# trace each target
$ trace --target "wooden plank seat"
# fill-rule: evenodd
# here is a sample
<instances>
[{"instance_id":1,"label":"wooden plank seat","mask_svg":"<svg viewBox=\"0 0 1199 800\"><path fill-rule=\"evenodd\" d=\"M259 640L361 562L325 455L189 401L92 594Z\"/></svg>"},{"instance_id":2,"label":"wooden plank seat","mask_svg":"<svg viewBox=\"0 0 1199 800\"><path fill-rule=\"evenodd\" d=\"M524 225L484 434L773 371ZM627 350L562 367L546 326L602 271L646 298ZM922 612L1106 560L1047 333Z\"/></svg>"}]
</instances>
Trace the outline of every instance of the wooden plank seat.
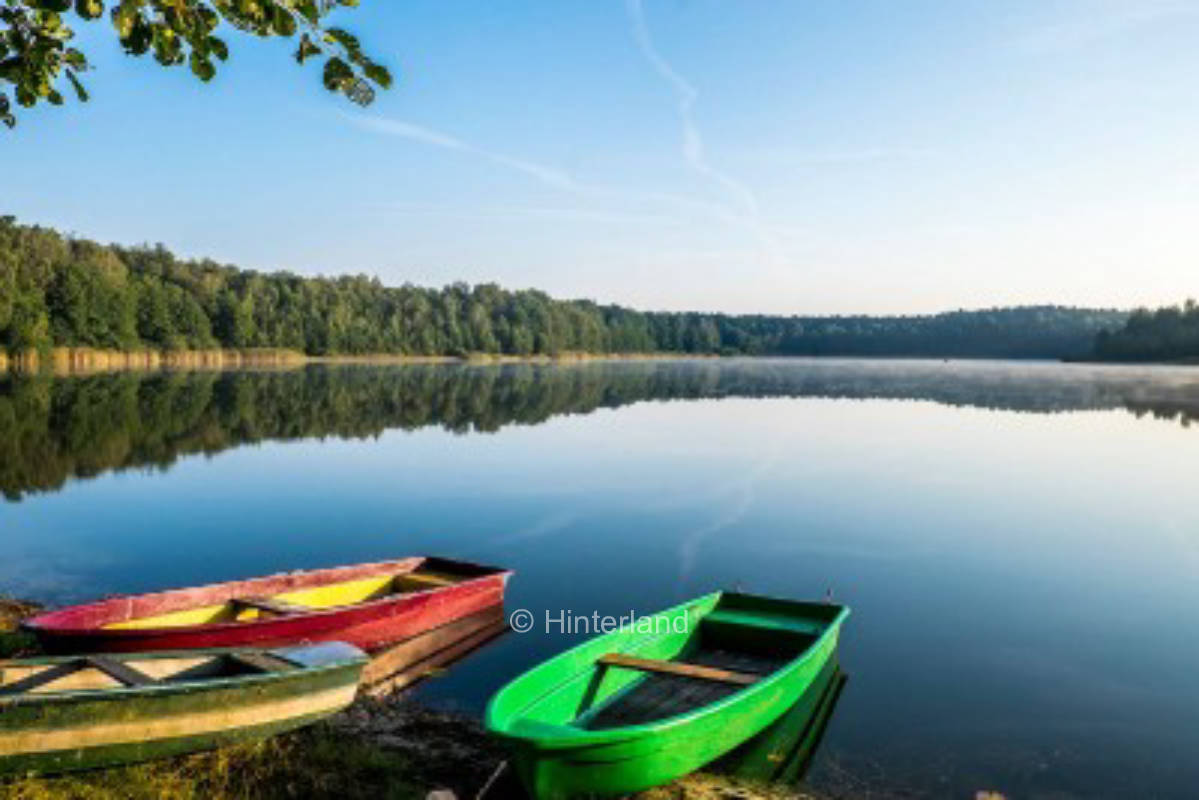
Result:
<instances>
[{"instance_id":1,"label":"wooden plank seat","mask_svg":"<svg viewBox=\"0 0 1199 800\"><path fill-rule=\"evenodd\" d=\"M309 607L277 600L265 597L238 597L229 601L236 607L249 608L279 616L311 613L313 609Z\"/></svg>"},{"instance_id":2,"label":"wooden plank seat","mask_svg":"<svg viewBox=\"0 0 1199 800\"><path fill-rule=\"evenodd\" d=\"M655 659L646 659L618 653L609 653L598 659L597 663L603 666L612 666L651 672L726 683L742 686L752 685L761 679L760 675L679 662Z\"/></svg>"},{"instance_id":3,"label":"wooden plank seat","mask_svg":"<svg viewBox=\"0 0 1199 800\"><path fill-rule=\"evenodd\" d=\"M136 687L153 685L160 681L122 662L103 656L96 655L78 658L55 666L29 676L21 680L0 688L0 695L9 695L25 693L54 682L84 669L95 669L107 675L125 687Z\"/></svg>"}]
</instances>

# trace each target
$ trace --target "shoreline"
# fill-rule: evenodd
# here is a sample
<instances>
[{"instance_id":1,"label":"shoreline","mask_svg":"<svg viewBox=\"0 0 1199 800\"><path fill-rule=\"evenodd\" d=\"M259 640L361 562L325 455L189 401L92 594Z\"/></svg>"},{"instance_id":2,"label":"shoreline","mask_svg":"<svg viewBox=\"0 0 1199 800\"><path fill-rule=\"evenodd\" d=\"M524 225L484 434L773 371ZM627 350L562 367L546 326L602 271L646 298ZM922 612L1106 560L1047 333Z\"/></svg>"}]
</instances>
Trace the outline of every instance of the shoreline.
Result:
<instances>
[{"instance_id":1,"label":"shoreline","mask_svg":"<svg viewBox=\"0 0 1199 800\"><path fill-rule=\"evenodd\" d=\"M171 370L208 370L254 368L297 368L314 364L339 365L518 364L580 363L594 361L630 361L719 358L715 354L687 353L608 353L564 352L554 355L526 355L471 353L466 355L348 354L310 356L299 351L267 348L238 350L223 349L175 351L120 351L86 348L60 347L41 355L32 352L13 357L0 352L0 374L24 374L81 375L111 372Z\"/></svg>"},{"instance_id":2,"label":"shoreline","mask_svg":"<svg viewBox=\"0 0 1199 800\"><path fill-rule=\"evenodd\" d=\"M152 350L124 351L74 347L56 347L44 353L30 352L15 357L0 351L0 375L28 375L79 376L115 372L200 371L250 369L297 369L311 365L363 365L384 366L439 365L574 364L593 362L630 362L684 360L713 360L725 358L911 361L967 362L992 360L1054 363L1066 365L1157 366L1170 367L1199 366L1199 357L1169 360L1117 360L1080 357L1065 357L1054 359L913 355L871 355L741 354L729 355L710 353L658 352L600 353L568 351L552 355L536 354L523 355L474 352L463 355L422 355L389 353L310 355L294 350L268 348L165 351Z\"/></svg>"},{"instance_id":3,"label":"shoreline","mask_svg":"<svg viewBox=\"0 0 1199 800\"><path fill-rule=\"evenodd\" d=\"M1061 363L1072 364L1133 366L1199 366L1199 356L1189 356L1175 359L1109 359L1076 357L1059 359Z\"/></svg>"}]
</instances>

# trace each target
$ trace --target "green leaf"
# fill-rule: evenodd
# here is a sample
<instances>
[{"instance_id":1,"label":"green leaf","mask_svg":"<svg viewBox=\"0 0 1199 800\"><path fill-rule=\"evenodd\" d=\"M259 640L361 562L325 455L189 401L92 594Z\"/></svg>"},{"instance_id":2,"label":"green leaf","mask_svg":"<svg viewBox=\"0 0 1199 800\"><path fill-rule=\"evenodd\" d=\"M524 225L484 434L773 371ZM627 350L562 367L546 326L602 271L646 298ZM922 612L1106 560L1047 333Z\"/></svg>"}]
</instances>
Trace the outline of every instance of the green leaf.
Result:
<instances>
[{"instance_id":1,"label":"green leaf","mask_svg":"<svg viewBox=\"0 0 1199 800\"><path fill-rule=\"evenodd\" d=\"M134 25L137 20L137 10L131 5L124 3L114 10L112 16L113 23L116 28L119 38L123 41L132 34Z\"/></svg>"},{"instance_id":2,"label":"green leaf","mask_svg":"<svg viewBox=\"0 0 1199 800\"><path fill-rule=\"evenodd\" d=\"M228 49L224 41L217 37L213 36L208 38L207 43L210 50L219 60L226 61L228 57Z\"/></svg>"},{"instance_id":3,"label":"green leaf","mask_svg":"<svg viewBox=\"0 0 1199 800\"><path fill-rule=\"evenodd\" d=\"M201 6L198 10L199 17L206 31L210 32L216 28L219 23L220 19L219 15L214 11L206 6Z\"/></svg>"},{"instance_id":4,"label":"green leaf","mask_svg":"<svg viewBox=\"0 0 1199 800\"><path fill-rule=\"evenodd\" d=\"M84 54L80 51L74 48L67 48L64 54L63 59L64 63L75 70L82 71L88 69L88 63Z\"/></svg>"},{"instance_id":5,"label":"green leaf","mask_svg":"<svg viewBox=\"0 0 1199 800\"><path fill-rule=\"evenodd\" d=\"M303 34L295 54L296 62L302 65L307 58L322 53L322 49L313 41L308 34Z\"/></svg>"},{"instance_id":6,"label":"green leaf","mask_svg":"<svg viewBox=\"0 0 1199 800\"><path fill-rule=\"evenodd\" d=\"M63 104L63 97L57 90L51 89L47 94L47 101L53 105L59 106Z\"/></svg>"},{"instance_id":7,"label":"green leaf","mask_svg":"<svg viewBox=\"0 0 1199 800\"><path fill-rule=\"evenodd\" d=\"M72 85L78 99L82 102L88 101L89 97L88 93L77 77L74 71L67 69L66 74L68 80Z\"/></svg>"},{"instance_id":8,"label":"green leaf","mask_svg":"<svg viewBox=\"0 0 1199 800\"><path fill-rule=\"evenodd\" d=\"M215 67L207 60L203 58L193 51L190 57L190 66L191 70L201 81L208 82L215 76Z\"/></svg>"},{"instance_id":9,"label":"green leaf","mask_svg":"<svg viewBox=\"0 0 1199 800\"><path fill-rule=\"evenodd\" d=\"M296 25L295 20L291 13L286 9L280 6L276 6L273 10L273 15L272 26L275 33L280 36L289 37L293 35L296 31Z\"/></svg>"},{"instance_id":10,"label":"green leaf","mask_svg":"<svg viewBox=\"0 0 1199 800\"><path fill-rule=\"evenodd\" d=\"M393 80L391 73L386 67L373 62L369 62L363 66L363 73L372 81L386 90L392 86Z\"/></svg>"},{"instance_id":11,"label":"green leaf","mask_svg":"<svg viewBox=\"0 0 1199 800\"><path fill-rule=\"evenodd\" d=\"M85 19L90 20L96 19L103 14L104 8L102 0L75 0L75 9L78 14Z\"/></svg>"},{"instance_id":12,"label":"green leaf","mask_svg":"<svg viewBox=\"0 0 1199 800\"><path fill-rule=\"evenodd\" d=\"M337 57L332 57L326 62L322 77L324 87L330 91L340 91L346 82L353 79L353 73L350 67L341 59Z\"/></svg>"},{"instance_id":13,"label":"green leaf","mask_svg":"<svg viewBox=\"0 0 1199 800\"><path fill-rule=\"evenodd\" d=\"M297 12L310 24L315 25L319 22L320 14L316 3L311 0L300 0L295 6Z\"/></svg>"},{"instance_id":14,"label":"green leaf","mask_svg":"<svg viewBox=\"0 0 1199 800\"><path fill-rule=\"evenodd\" d=\"M128 52L138 56L145 54L153 41L153 28L138 16L134 21L130 34L123 41Z\"/></svg>"},{"instance_id":15,"label":"green leaf","mask_svg":"<svg viewBox=\"0 0 1199 800\"><path fill-rule=\"evenodd\" d=\"M360 52L360 44L358 39L343 29L337 28L329 28L326 32L326 38L339 44L347 50L351 55Z\"/></svg>"}]
</instances>

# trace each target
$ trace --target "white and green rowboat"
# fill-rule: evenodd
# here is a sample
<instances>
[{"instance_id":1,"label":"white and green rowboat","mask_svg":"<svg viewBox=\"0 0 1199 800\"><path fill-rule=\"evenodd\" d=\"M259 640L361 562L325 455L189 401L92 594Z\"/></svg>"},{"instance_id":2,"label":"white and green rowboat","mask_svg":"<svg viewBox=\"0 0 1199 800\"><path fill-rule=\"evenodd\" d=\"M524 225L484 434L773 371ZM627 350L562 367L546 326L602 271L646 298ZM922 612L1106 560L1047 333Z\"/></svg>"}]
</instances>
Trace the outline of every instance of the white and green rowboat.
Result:
<instances>
[{"instance_id":1,"label":"white and green rowboat","mask_svg":"<svg viewBox=\"0 0 1199 800\"><path fill-rule=\"evenodd\" d=\"M303 726L346 708L354 699L366 656L358 649L340 642L308 647L198 651L55 658L0 662L0 775L49 774L125 764L195 752L246 739L259 738Z\"/></svg>"}]
</instances>

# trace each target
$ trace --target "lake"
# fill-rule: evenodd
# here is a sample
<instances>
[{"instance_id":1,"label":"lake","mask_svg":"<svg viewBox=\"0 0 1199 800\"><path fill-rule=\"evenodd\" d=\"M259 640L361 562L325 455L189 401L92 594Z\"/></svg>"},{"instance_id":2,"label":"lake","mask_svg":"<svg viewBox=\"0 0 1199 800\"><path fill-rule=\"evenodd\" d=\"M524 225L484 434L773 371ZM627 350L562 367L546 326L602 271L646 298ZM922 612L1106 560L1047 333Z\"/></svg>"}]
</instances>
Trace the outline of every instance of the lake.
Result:
<instances>
[{"instance_id":1,"label":"lake","mask_svg":"<svg viewBox=\"0 0 1199 800\"><path fill-rule=\"evenodd\" d=\"M544 615L647 613L719 587L811 599L831 594L854 609L842 636L841 665L849 678L808 780L813 784L956 798L991 788L1019 797L1193 796L1199 773L1193 754L1199 722L1199 504L1194 500L1199 461L1199 371L1193 369L1000 362L709 359L540 365L315 366L291 371L130 373L63 378L0 378L0 592L56 603L297 569L432 553L513 567L507 610L529 609L540 622L531 633L506 635L419 690L427 701L478 713L492 691L524 668L584 637L545 630Z\"/></svg>"}]
</instances>

